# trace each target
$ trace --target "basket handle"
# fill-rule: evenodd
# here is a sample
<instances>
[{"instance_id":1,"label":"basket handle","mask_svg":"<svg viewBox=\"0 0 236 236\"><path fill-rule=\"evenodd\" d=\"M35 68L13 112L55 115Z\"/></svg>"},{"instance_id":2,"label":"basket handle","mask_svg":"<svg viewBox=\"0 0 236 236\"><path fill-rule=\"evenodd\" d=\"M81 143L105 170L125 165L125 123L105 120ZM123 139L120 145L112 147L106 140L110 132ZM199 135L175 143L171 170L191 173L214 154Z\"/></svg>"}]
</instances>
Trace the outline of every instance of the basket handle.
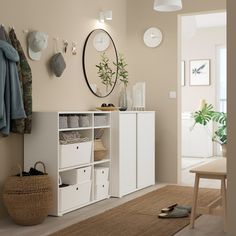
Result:
<instances>
[{"instance_id":1,"label":"basket handle","mask_svg":"<svg viewBox=\"0 0 236 236\"><path fill-rule=\"evenodd\" d=\"M41 164L42 165L44 170L44 174L46 174L46 169L45 164L41 161L37 161L34 165L35 170L37 168L35 167L39 164Z\"/></svg>"}]
</instances>

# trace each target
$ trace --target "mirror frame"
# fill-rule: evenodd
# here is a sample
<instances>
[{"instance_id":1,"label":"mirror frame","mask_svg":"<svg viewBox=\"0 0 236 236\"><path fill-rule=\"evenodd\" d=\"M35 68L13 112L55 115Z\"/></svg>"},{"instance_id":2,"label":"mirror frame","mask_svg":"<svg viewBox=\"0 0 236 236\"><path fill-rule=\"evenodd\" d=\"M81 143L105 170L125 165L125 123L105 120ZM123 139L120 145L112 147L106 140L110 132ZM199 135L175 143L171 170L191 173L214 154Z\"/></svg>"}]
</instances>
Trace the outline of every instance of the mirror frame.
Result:
<instances>
[{"instance_id":1,"label":"mirror frame","mask_svg":"<svg viewBox=\"0 0 236 236\"><path fill-rule=\"evenodd\" d=\"M116 64L118 64L118 56L116 47L114 42L111 36L106 30L98 28L91 31L88 35L85 41L83 49L83 54L82 59L83 71L86 82L91 92L96 96L102 98L104 98L110 95L114 89L117 82L118 76L118 67L116 67L116 75L114 83L112 88L110 92L104 96L99 96L101 95L96 94L90 86L86 72L85 63L85 59L86 47L89 39L92 33L93 33L98 30L105 32L109 37L111 41L115 51L116 60Z\"/></svg>"}]
</instances>

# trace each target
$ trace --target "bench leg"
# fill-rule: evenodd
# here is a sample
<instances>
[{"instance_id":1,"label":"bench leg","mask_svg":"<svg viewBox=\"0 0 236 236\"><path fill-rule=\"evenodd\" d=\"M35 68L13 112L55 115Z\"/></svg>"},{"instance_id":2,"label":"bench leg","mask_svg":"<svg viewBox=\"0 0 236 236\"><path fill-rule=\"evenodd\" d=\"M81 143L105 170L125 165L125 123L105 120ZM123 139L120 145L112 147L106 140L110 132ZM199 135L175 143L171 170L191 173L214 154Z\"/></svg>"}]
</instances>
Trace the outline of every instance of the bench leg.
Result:
<instances>
[{"instance_id":1,"label":"bench leg","mask_svg":"<svg viewBox=\"0 0 236 236\"><path fill-rule=\"evenodd\" d=\"M190 223L190 227L191 229L194 228L194 223L196 215L197 203L198 194L199 186L199 176L197 173L195 176L194 190L193 199L192 211L191 214Z\"/></svg>"},{"instance_id":2,"label":"bench leg","mask_svg":"<svg viewBox=\"0 0 236 236\"><path fill-rule=\"evenodd\" d=\"M224 224L224 230L226 233L226 211L227 207L226 202L226 179L224 176L221 180L221 187L222 203L223 216Z\"/></svg>"}]
</instances>

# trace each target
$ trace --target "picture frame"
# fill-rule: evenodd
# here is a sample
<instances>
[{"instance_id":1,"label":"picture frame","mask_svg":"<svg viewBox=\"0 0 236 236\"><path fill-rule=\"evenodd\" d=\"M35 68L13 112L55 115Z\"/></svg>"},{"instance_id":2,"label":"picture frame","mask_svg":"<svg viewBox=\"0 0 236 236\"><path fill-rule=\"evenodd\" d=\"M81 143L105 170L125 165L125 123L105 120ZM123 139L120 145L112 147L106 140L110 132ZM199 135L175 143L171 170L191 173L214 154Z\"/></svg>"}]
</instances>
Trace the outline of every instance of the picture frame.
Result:
<instances>
[{"instance_id":1,"label":"picture frame","mask_svg":"<svg viewBox=\"0 0 236 236\"><path fill-rule=\"evenodd\" d=\"M210 84L210 60L208 59L204 59L200 60L191 60L190 63L190 86L209 86Z\"/></svg>"},{"instance_id":2,"label":"picture frame","mask_svg":"<svg viewBox=\"0 0 236 236\"><path fill-rule=\"evenodd\" d=\"M185 86L185 61L181 61L181 86Z\"/></svg>"}]
</instances>

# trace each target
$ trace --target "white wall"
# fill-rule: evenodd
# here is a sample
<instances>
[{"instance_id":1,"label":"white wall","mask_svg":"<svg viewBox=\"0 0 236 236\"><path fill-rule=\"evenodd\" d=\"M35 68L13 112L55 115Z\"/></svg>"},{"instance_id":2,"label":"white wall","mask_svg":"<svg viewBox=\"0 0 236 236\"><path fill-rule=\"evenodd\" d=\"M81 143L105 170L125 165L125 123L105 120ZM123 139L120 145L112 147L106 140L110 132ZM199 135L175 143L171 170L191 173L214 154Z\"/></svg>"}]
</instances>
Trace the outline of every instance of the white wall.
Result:
<instances>
[{"instance_id":1,"label":"white wall","mask_svg":"<svg viewBox=\"0 0 236 236\"><path fill-rule=\"evenodd\" d=\"M216 92L217 82L216 70L217 60L216 62L217 51L216 50L218 45L226 45L226 27L213 27L209 28L205 28L197 29L193 34L185 35L187 34L182 35L182 58L185 62L185 86L182 87L182 112L191 112L195 111L199 109L200 101L201 99L205 99L209 103L213 104L214 107L216 107ZM194 60L196 59L210 59L210 86L190 86L190 82L189 80L190 76L190 72L189 68L190 64L190 60ZM187 26L183 23L183 27ZM190 32L185 30L184 30L186 32Z\"/></svg>"}]
</instances>

